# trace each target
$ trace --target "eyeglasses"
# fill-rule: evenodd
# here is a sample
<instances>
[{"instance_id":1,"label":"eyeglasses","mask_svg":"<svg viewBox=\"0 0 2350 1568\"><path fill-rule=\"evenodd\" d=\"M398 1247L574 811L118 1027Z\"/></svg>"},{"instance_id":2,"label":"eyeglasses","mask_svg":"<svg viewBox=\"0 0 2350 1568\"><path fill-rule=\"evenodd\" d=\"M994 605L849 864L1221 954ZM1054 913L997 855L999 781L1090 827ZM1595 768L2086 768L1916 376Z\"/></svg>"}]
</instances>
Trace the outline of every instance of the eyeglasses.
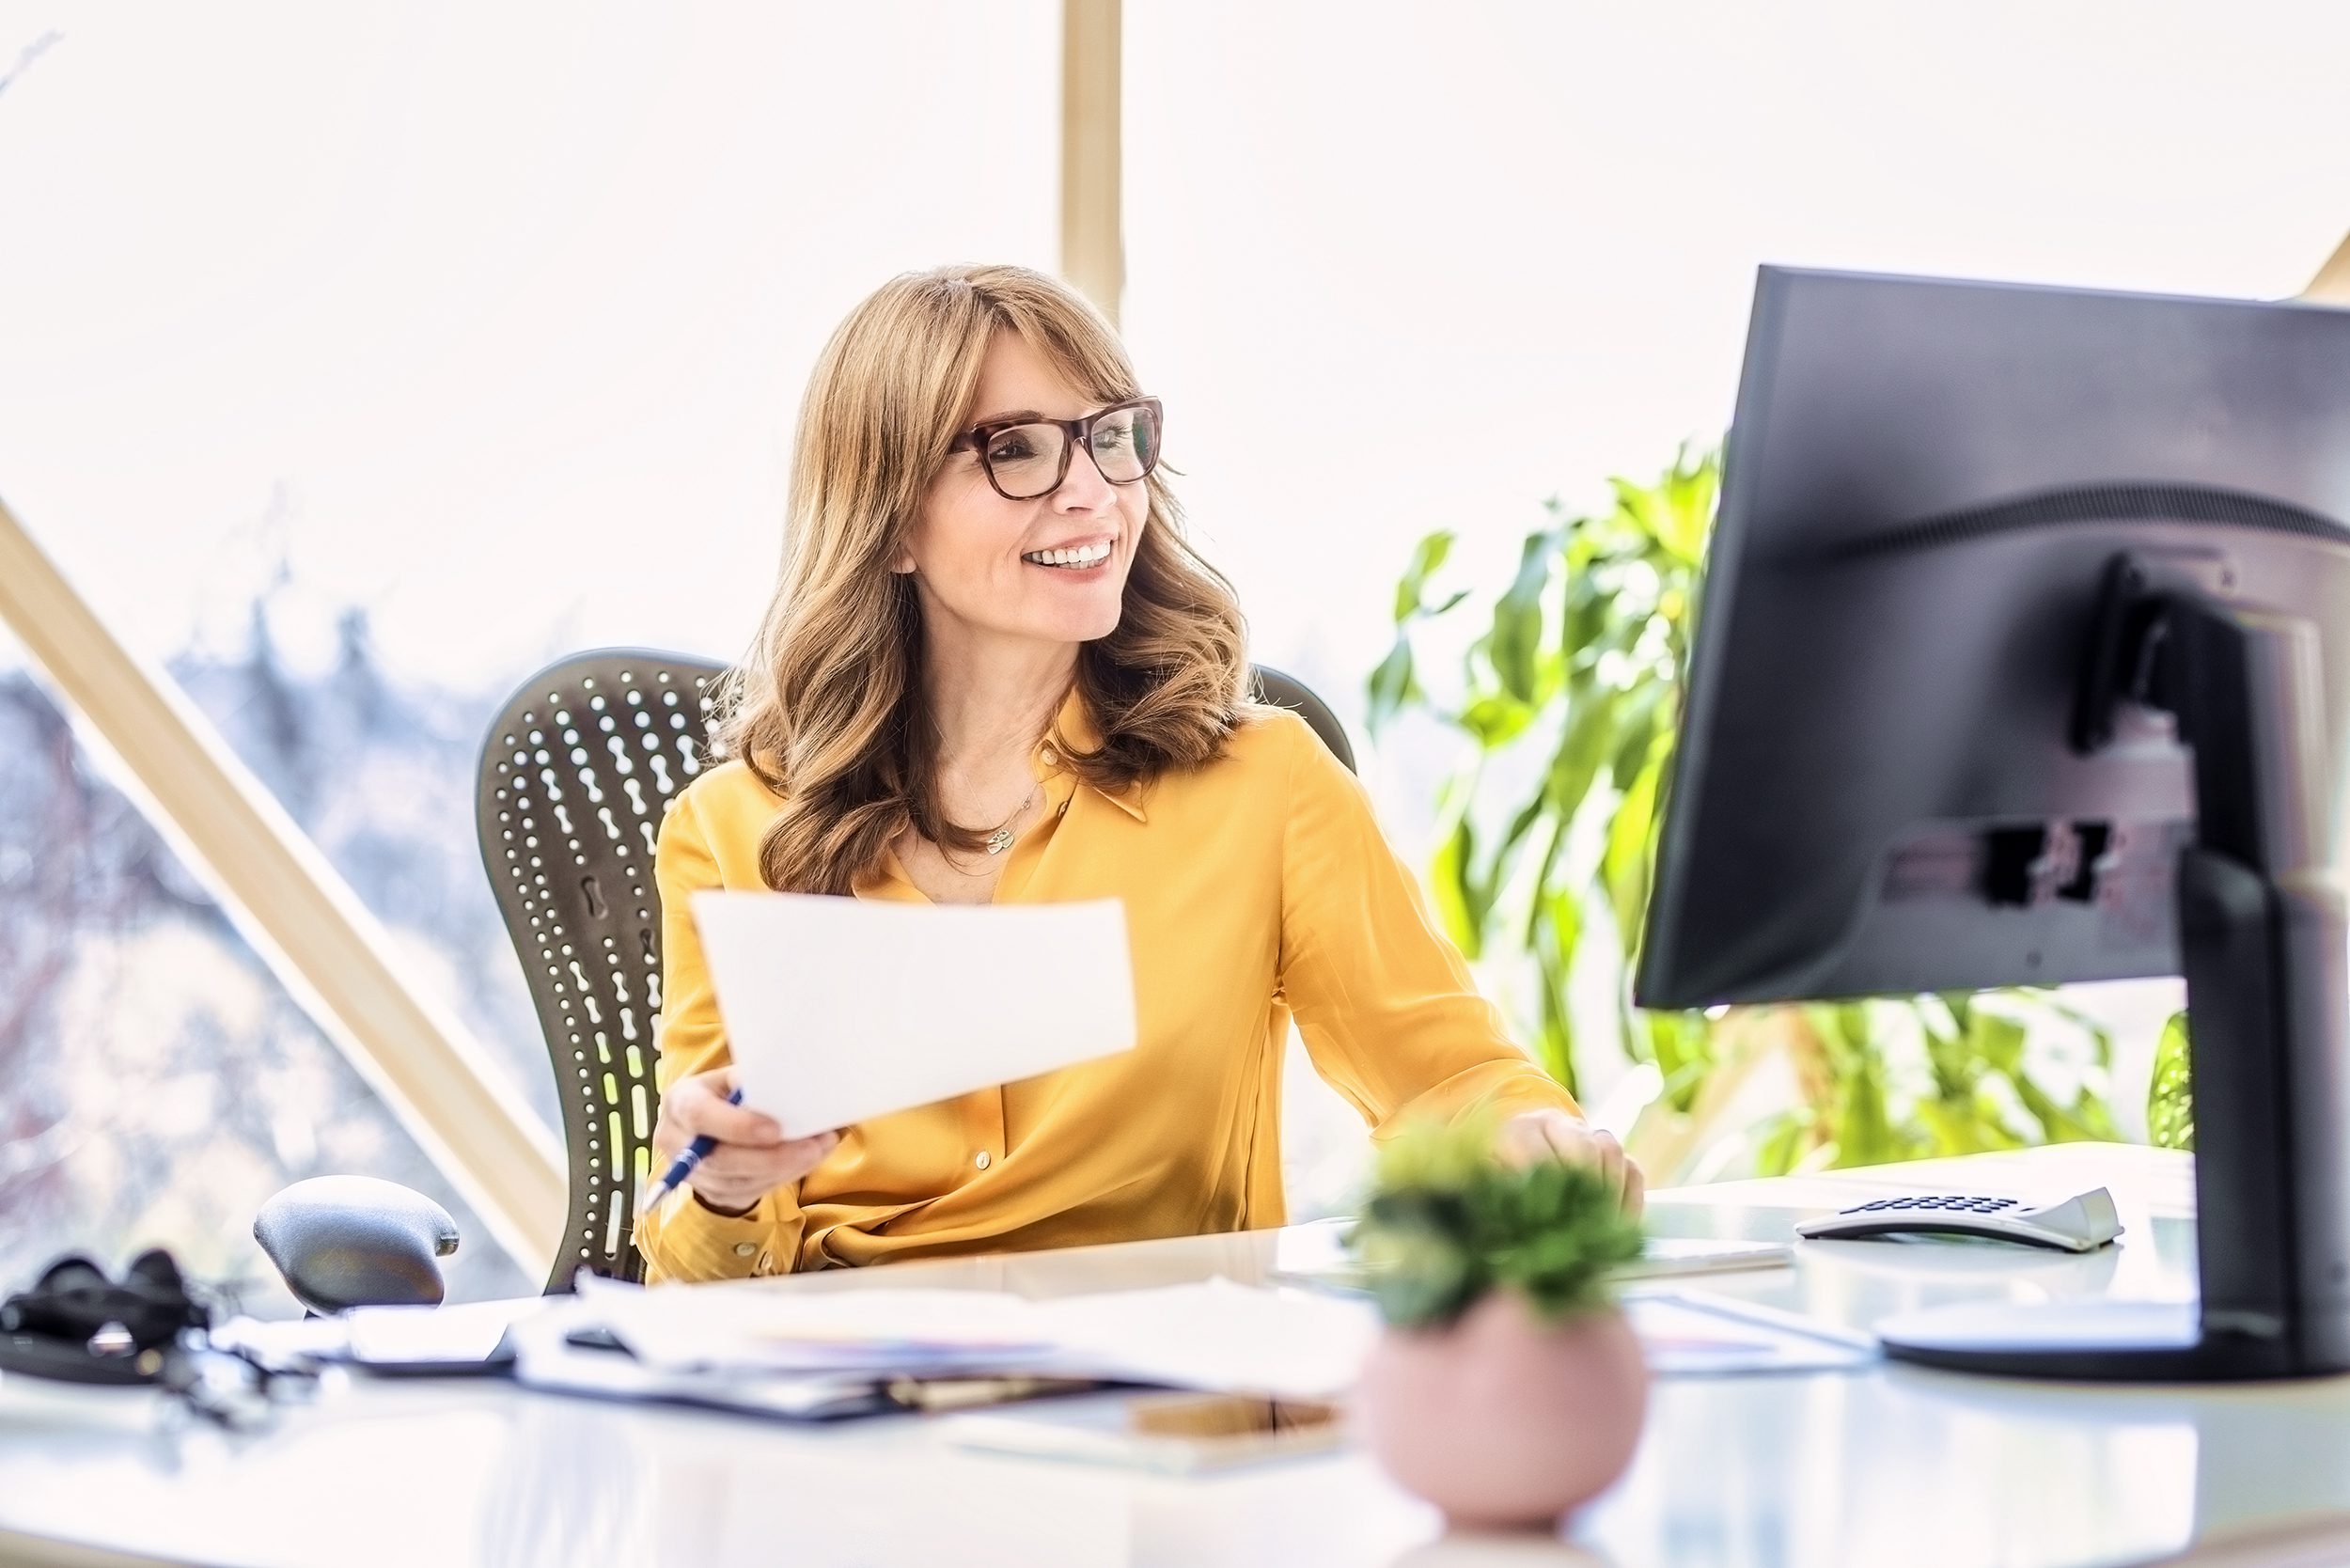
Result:
<instances>
[{"instance_id":1,"label":"eyeglasses","mask_svg":"<svg viewBox=\"0 0 2350 1568\"><path fill-rule=\"evenodd\" d=\"M1082 445L1106 481L1125 485L1145 478L1158 464L1163 411L1159 400L1145 398L1116 404L1078 419L1002 421L980 425L956 438L949 450L975 449L993 488L1009 500L1033 499L1052 494L1066 478L1073 450Z\"/></svg>"}]
</instances>

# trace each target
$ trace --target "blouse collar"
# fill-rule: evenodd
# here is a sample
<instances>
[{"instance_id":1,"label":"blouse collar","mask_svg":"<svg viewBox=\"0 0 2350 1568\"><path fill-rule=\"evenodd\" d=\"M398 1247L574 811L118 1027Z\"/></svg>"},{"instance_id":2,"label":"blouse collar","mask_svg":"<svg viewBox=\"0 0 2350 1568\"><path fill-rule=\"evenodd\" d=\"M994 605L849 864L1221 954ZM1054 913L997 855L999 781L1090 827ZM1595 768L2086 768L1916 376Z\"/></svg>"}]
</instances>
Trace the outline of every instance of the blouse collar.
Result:
<instances>
[{"instance_id":1,"label":"blouse collar","mask_svg":"<svg viewBox=\"0 0 2350 1568\"><path fill-rule=\"evenodd\" d=\"M1077 686L1073 683L1045 736L1035 751L1033 761L1040 781L1052 774L1069 771L1064 752L1072 748L1082 753L1097 750L1103 740L1088 705ZM1120 788L1088 787L1137 822L1148 822L1142 800L1145 783L1137 778Z\"/></svg>"}]
</instances>

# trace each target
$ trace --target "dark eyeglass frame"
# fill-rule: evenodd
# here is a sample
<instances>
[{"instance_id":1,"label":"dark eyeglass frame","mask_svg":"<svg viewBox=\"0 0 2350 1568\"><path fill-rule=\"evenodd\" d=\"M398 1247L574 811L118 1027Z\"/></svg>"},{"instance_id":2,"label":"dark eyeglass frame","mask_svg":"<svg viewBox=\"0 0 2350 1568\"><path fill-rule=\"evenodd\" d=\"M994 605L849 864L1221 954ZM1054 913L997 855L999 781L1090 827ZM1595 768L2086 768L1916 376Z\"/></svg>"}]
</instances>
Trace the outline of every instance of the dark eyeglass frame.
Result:
<instances>
[{"instance_id":1,"label":"dark eyeglass frame","mask_svg":"<svg viewBox=\"0 0 2350 1568\"><path fill-rule=\"evenodd\" d=\"M1091 454L1090 436L1096 423L1111 416L1137 409L1149 410L1155 429L1163 437L1164 415L1161 400L1150 396L1122 400L1073 420L1026 417L998 420L973 427L950 442L949 451L973 449L992 488L1008 500L1031 500L1052 495L1067 478L1072 454L1082 447L1099 470L1099 462ZM997 478L987 454L987 444L995 435L1009 430L1040 425L1057 427L1066 434L1060 464L1051 487L1029 495L1011 495ZM1154 443L1142 473L1130 479L1115 479L1104 473L1105 482L1121 485L1138 482L1154 471L1159 463L1159 444Z\"/></svg>"}]
</instances>

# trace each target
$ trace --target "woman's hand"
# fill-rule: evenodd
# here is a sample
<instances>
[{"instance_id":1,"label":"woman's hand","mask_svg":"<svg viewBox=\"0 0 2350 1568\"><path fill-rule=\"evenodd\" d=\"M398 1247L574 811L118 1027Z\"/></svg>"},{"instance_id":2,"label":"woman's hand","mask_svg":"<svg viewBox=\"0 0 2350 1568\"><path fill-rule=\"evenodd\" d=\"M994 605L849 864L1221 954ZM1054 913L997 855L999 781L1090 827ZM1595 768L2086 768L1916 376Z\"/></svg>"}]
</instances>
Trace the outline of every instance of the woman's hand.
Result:
<instances>
[{"instance_id":1,"label":"woman's hand","mask_svg":"<svg viewBox=\"0 0 2350 1568\"><path fill-rule=\"evenodd\" d=\"M727 1102L735 1086L735 1069L728 1066L678 1079L661 1097L651 1138L656 1174L676 1159L698 1135L717 1138L718 1146L697 1163L685 1183L704 1206L733 1217L747 1214L768 1191L800 1180L831 1152L839 1139L836 1131L795 1139L786 1139L778 1123L762 1113Z\"/></svg>"},{"instance_id":2,"label":"woman's hand","mask_svg":"<svg viewBox=\"0 0 2350 1568\"><path fill-rule=\"evenodd\" d=\"M1497 1131L1497 1147L1504 1159L1523 1166L1541 1159L1553 1158L1595 1166L1617 1191L1626 1213L1637 1217L1644 1208L1644 1178L1637 1165L1628 1157L1613 1135L1592 1128L1580 1119L1559 1109L1546 1107L1520 1113L1507 1120Z\"/></svg>"}]
</instances>

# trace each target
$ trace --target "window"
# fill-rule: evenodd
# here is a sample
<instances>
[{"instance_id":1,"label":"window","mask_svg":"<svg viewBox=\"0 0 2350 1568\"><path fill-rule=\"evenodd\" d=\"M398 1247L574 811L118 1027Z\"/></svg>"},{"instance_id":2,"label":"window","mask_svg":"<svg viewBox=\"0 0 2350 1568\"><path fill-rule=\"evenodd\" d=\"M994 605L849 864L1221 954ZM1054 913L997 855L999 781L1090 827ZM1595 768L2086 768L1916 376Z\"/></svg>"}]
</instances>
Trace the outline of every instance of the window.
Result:
<instances>
[{"instance_id":1,"label":"window","mask_svg":"<svg viewBox=\"0 0 2350 1568\"><path fill-rule=\"evenodd\" d=\"M575 12L61 15L52 39L0 91L0 209L16 242L0 262L0 494L119 636L172 671L391 932L411 978L489 1043L552 1126L556 1101L543 1044L474 847L473 784L480 735L508 691L551 658L603 643L733 655L748 638L773 578L791 423L809 364L847 306L891 273L947 260L1002 258L1050 266L1058 239L1058 6L1024 0L951 29L918 8L788 6L711 16ZM86 756L12 649L0 654L0 798L26 804L0 826L0 924L37 934L0 952L0 1257L83 1246L108 1256L164 1233L199 1266L266 1270L245 1235L254 1207L284 1180L328 1169L390 1176L448 1200L443 1184ZM530 1287L464 1215L463 1294ZM70 851L53 838L60 817L91 819ZM32 40L0 37L0 71Z\"/></svg>"}]
</instances>

